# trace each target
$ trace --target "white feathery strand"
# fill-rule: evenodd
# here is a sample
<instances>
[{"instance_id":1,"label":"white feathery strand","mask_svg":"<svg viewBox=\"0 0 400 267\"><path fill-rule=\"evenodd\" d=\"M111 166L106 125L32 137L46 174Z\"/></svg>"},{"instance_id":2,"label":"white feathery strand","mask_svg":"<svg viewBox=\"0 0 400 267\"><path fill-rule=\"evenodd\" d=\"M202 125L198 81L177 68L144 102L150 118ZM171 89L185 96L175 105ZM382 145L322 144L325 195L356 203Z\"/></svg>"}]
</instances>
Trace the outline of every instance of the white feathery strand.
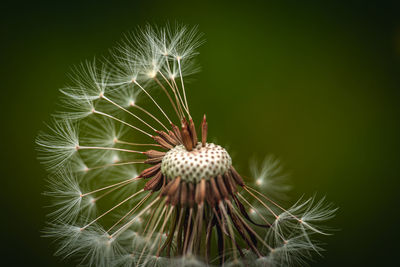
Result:
<instances>
[{"instance_id":1,"label":"white feathery strand","mask_svg":"<svg viewBox=\"0 0 400 267\"><path fill-rule=\"evenodd\" d=\"M180 93L179 88L175 80L176 79L170 79L172 80L173 88L175 88L174 90L176 91L182 107L183 107L187 114L189 115L189 112L184 102Z\"/></svg>"},{"instance_id":2,"label":"white feathery strand","mask_svg":"<svg viewBox=\"0 0 400 267\"><path fill-rule=\"evenodd\" d=\"M186 254L190 254L192 250L192 243L194 236L197 233L194 231L193 230L190 234L188 241L188 243L186 251L187 251ZM192 217L193 229L197 229L196 228L198 224L198 217L196 213L196 217L192 212L190 217ZM189 208L192 210L193 212L193 208Z\"/></svg>"},{"instance_id":3,"label":"white feathery strand","mask_svg":"<svg viewBox=\"0 0 400 267\"><path fill-rule=\"evenodd\" d=\"M169 73L173 74L172 73L172 72L169 62L168 55L166 55L165 58L165 62L166 62Z\"/></svg>"},{"instance_id":4,"label":"white feathery strand","mask_svg":"<svg viewBox=\"0 0 400 267\"><path fill-rule=\"evenodd\" d=\"M248 186L245 187L245 188L247 192L249 192L251 194L246 188L248 188L260 195L260 196L264 198L276 206L283 211L288 213L291 216L297 220L300 221L300 219L296 216L291 213L283 208L274 201L271 199L267 197L263 194L262 194L253 188L252 188ZM264 203L260 200L258 200L262 203Z\"/></svg>"},{"instance_id":5,"label":"white feathery strand","mask_svg":"<svg viewBox=\"0 0 400 267\"><path fill-rule=\"evenodd\" d=\"M104 168L118 166L128 165L135 164L144 164L144 161L131 161L127 162L123 162L108 164L103 165L99 166L89 167L84 171L90 171L92 170Z\"/></svg>"},{"instance_id":6,"label":"white feathery strand","mask_svg":"<svg viewBox=\"0 0 400 267\"><path fill-rule=\"evenodd\" d=\"M111 193L129 184L130 183L125 183L120 185L119 185L106 192L99 196L94 199L94 201L97 201L101 199Z\"/></svg>"},{"instance_id":7,"label":"white feathery strand","mask_svg":"<svg viewBox=\"0 0 400 267\"><path fill-rule=\"evenodd\" d=\"M126 109L116 103L107 97L103 95L100 97L105 100L119 108L129 114L137 119L154 131L156 131L156 129L150 125L138 116Z\"/></svg>"},{"instance_id":8,"label":"white feathery strand","mask_svg":"<svg viewBox=\"0 0 400 267\"><path fill-rule=\"evenodd\" d=\"M176 224L177 226L181 225L183 217L184 209L181 209L179 214L178 223Z\"/></svg>"},{"instance_id":9,"label":"white feathery strand","mask_svg":"<svg viewBox=\"0 0 400 267\"><path fill-rule=\"evenodd\" d=\"M151 236L153 235L159 224L162 218L168 207L169 206L164 206L164 207L161 212L158 216L158 218L154 227L152 227L152 230L147 234L146 239L146 240L150 241ZM146 244L142 250L141 254L140 255L138 260L138 264L140 264L140 262L144 253L146 249L150 243L151 242L146 242ZM164 221L164 224L168 219L167 217Z\"/></svg>"},{"instance_id":10,"label":"white feathery strand","mask_svg":"<svg viewBox=\"0 0 400 267\"><path fill-rule=\"evenodd\" d=\"M141 154L144 152L140 151L132 150L118 148L110 147L106 147L88 146L77 146L76 149L79 150L85 149L102 150L120 151L121 152L136 153Z\"/></svg>"},{"instance_id":11,"label":"white feathery strand","mask_svg":"<svg viewBox=\"0 0 400 267\"><path fill-rule=\"evenodd\" d=\"M222 202L221 200L218 205L222 211L222 213L224 216L224 218L223 218L227 223L229 232L231 237L232 245L233 252L235 261L237 261L237 253L235 247L235 240L233 228L229 219L229 217Z\"/></svg>"},{"instance_id":12,"label":"white feathery strand","mask_svg":"<svg viewBox=\"0 0 400 267\"><path fill-rule=\"evenodd\" d=\"M280 160L272 155L266 156L260 164L255 160L250 161L250 171L254 179L255 188L260 189L271 198L284 200L288 199L285 192L290 191L291 187L288 183L288 175L282 172L282 166Z\"/></svg>"},{"instance_id":13,"label":"white feathery strand","mask_svg":"<svg viewBox=\"0 0 400 267\"><path fill-rule=\"evenodd\" d=\"M107 85L110 86L118 86L127 85L133 82L129 80L126 81L116 82L108 82Z\"/></svg>"},{"instance_id":14,"label":"white feathery strand","mask_svg":"<svg viewBox=\"0 0 400 267\"><path fill-rule=\"evenodd\" d=\"M268 226L271 226L271 223L269 222L268 221L258 210L258 209L253 206L250 202L249 203L245 197L244 197L239 193L237 193L240 198L251 208L259 215Z\"/></svg>"},{"instance_id":15,"label":"white feathery strand","mask_svg":"<svg viewBox=\"0 0 400 267\"><path fill-rule=\"evenodd\" d=\"M37 140L37 144L43 147L54 149L77 149L75 148L79 145L69 146L62 146L50 145L43 143L39 140L38 142Z\"/></svg>"},{"instance_id":16,"label":"white feathery strand","mask_svg":"<svg viewBox=\"0 0 400 267\"><path fill-rule=\"evenodd\" d=\"M288 214L302 224L306 225L307 227L313 231L324 235L328 235L328 234L323 232L319 230L307 223L303 220L299 218L295 215L289 211L283 208L275 202L264 195L258 191L250 187L247 187L257 193L264 198L273 204L280 209Z\"/></svg>"},{"instance_id":17,"label":"white feathery strand","mask_svg":"<svg viewBox=\"0 0 400 267\"><path fill-rule=\"evenodd\" d=\"M219 225L220 225L222 232L223 233L227 236L229 240L231 240L232 247L232 251L234 251L235 255L234 259L237 260L236 251L235 244L234 246L235 241L233 236L230 231L226 229L226 224L229 223L228 219L225 220L223 212L220 219L219 216L214 206L213 209L212 209L215 216ZM226 252L227 251L223 251L223 255L218 256L221 257L226 257L224 256ZM226 240L222 241L225 242L225 241ZM220 201L219 204L221 203ZM225 239L224 236L223 238Z\"/></svg>"},{"instance_id":18,"label":"white feathery strand","mask_svg":"<svg viewBox=\"0 0 400 267\"><path fill-rule=\"evenodd\" d=\"M173 84L176 92L177 92L178 97L181 104L181 105L187 114L189 115L189 112L185 105L180 92L179 89L179 88L175 80L173 80Z\"/></svg>"},{"instance_id":19,"label":"white feathery strand","mask_svg":"<svg viewBox=\"0 0 400 267\"><path fill-rule=\"evenodd\" d=\"M161 204L164 202L160 202L156 208L155 207L154 212L149 220L149 222L146 226L145 229L143 229L142 233L145 234L148 228L149 229L153 229L155 227L156 221L155 219L152 219L154 214L155 216L155 218L159 216L162 210L163 205Z\"/></svg>"},{"instance_id":20,"label":"white feathery strand","mask_svg":"<svg viewBox=\"0 0 400 267\"><path fill-rule=\"evenodd\" d=\"M277 216L276 213L272 211L273 210L269 207L260 199L250 191L246 188L250 188L247 186L245 186L244 189L250 194L258 201L273 214L275 218L278 218L278 214Z\"/></svg>"},{"instance_id":21,"label":"white feathery strand","mask_svg":"<svg viewBox=\"0 0 400 267\"><path fill-rule=\"evenodd\" d=\"M223 217L219 218L219 216L217 212L215 207L213 207L212 210L217 220L217 221L221 227L222 232L226 234L225 235L229 236L229 234L226 229L225 227L225 223L224 223L225 221Z\"/></svg>"},{"instance_id":22,"label":"white feathery strand","mask_svg":"<svg viewBox=\"0 0 400 267\"><path fill-rule=\"evenodd\" d=\"M182 115L184 115L182 109L182 105L180 101L178 99L177 92L176 88L173 86L173 82L174 80L172 76L170 76L171 82L171 84L168 80L163 73L159 70L159 73L170 87L174 94L179 108L182 113ZM169 73L172 73L170 66L169 61L167 56L165 56L165 60L168 68ZM179 94L179 91L178 92Z\"/></svg>"},{"instance_id":23,"label":"white feathery strand","mask_svg":"<svg viewBox=\"0 0 400 267\"><path fill-rule=\"evenodd\" d=\"M142 107L137 105L138 104L136 104L132 106L137 108L152 118L156 121L167 131L169 130L166 126L151 113Z\"/></svg>"},{"instance_id":24,"label":"white feathery strand","mask_svg":"<svg viewBox=\"0 0 400 267\"><path fill-rule=\"evenodd\" d=\"M69 162L76 152L76 148L79 144L78 126L69 120L65 120L61 121L54 120L54 126L48 126L50 133L43 132L39 134L36 140L36 144L39 145L38 149L40 153L39 157L47 166L48 170L54 171Z\"/></svg>"},{"instance_id":25,"label":"white feathery strand","mask_svg":"<svg viewBox=\"0 0 400 267\"><path fill-rule=\"evenodd\" d=\"M63 169L56 173L51 177L49 177L48 182L49 182L48 191L43 194L53 197L53 202L50 206L57 208L48 215L54 219L52 220L58 220L64 217L62 219L66 220L66 218L75 218L79 211L81 207L82 202L81 193L81 189L79 185L78 180L75 174L69 169L65 170Z\"/></svg>"},{"instance_id":26,"label":"white feathery strand","mask_svg":"<svg viewBox=\"0 0 400 267\"><path fill-rule=\"evenodd\" d=\"M140 178L135 177L127 180L104 187L97 189L87 193L81 194L80 197L84 197L88 195L96 193L110 188L123 184L132 182L138 180L140 180Z\"/></svg>"},{"instance_id":27,"label":"white feathery strand","mask_svg":"<svg viewBox=\"0 0 400 267\"><path fill-rule=\"evenodd\" d=\"M142 235L143 234L148 230L146 229L150 227L148 226L153 223L152 217L153 218L155 213L157 212L158 208L158 206L159 206L161 202L162 203L161 201L156 205L159 205L153 209L151 212L151 214L149 218L147 219L149 223L148 222L142 231Z\"/></svg>"},{"instance_id":28,"label":"white feathery strand","mask_svg":"<svg viewBox=\"0 0 400 267\"><path fill-rule=\"evenodd\" d=\"M176 84L174 79L171 77L170 76L171 82L169 82L167 78L165 76L160 70L159 72L160 74L166 82L170 87L174 94L176 99L176 103L177 103L181 113L183 113L180 115L184 116L182 109L182 105L185 110L187 113L187 110L183 102ZM169 68L169 64L168 62L168 66Z\"/></svg>"},{"instance_id":29,"label":"white feathery strand","mask_svg":"<svg viewBox=\"0 0 400 267\"><path fill-rule=\"evenodd\" d=\"M164 75L159 71L160 74L169 86L174 94L175 98L175 102L177 105L179 112L180 119L181 118L185 117L184 116L183 109L182 111L182 106L179 100L175 89L168 80L169 79L166 79Z\"/></svg>"},{"instance_id":30,"label":"white feathery strand","mask_svg":"<svg viewBox=\"0 0 400 267\"><path fill-rule=\"evenodd\" d=\"M193 242L194 238L198 236L199 230L203 229L201 224L202 220L201 216L203 215L203 204L199 204L201 205L198 205L198 210L195 219L195 223L193 229L198 229L197 231L195 230L192 234L189 243L188 250L190 253L193 249Z\"/></svg>"},{"instance_id":31,"label":"white feathery strand","mask_svg":"<svg viewBox=\"0 0 400 267\"><path fill-rule=\"evenodd\" d=\"M178 64L179 68L180 77L182 86L182 90L184 95L184 98L188 114L189 118L191 118L188 105L186 95L183 79L181 68L180 57L177 57Z\"/></svg>"},{"instance_id":32,"label":"white feathery strand","mask_svg":"<svg viewBox=\"0 0 400 267\"><path fill-rule=\"evenodd\" d=\"M143 190L145 189L141 189L141 190L133 194L127 198L116 205L112 208L105 212L101 215L99 216L91 222L83 227L81 228L84 229L85 229L94 223L98 220L112 211L134 197L139 194L145 191Z\"/></svg>"},{"instance_id":33,"label":"white feathery strand","mask_svg":"<svg viewBox=\"0 0 400 267\"><path fill-rule=\"evenodd\" d=\"M282 210L286 212L288 211L286 210L279 205L275 202L261 193L255 189L248 186L245 187L255 192L273 204ZM246 191L250 193L247 189Z\"/></svg>"},{"instance_id":34,"label":"white feathery strand","mask_svg":"<svg viewBox=\"0 0 400 267\"><path fill-rule=\"evenodd\" d=\"M122 226L111 235L111 236L115 238L117 237L131 225L136 219L136 218L140 216L153 206L156 202L160 200L160 197L158 197L154 200L145 208L138 214L132 219L124 225Z\"/></svg>"},{"instance_id":35,"label":"white feathery strand","mask_svg":"<svg viewBox=\"0 0 400 267\"><path fill-rule=\"evenodd\" d=\"M175 95L174 88L173 89L172 85L162 72L159 70L158 72L164 80L170 87L173 91Z\"/></svg>"},{"instance_id":36,"label":"white feathery strand","mask_svg":"<svg viewBox=\"0 0 400 267\"><path fill-rule=\"evenodd\" d=\"M106 113L100 112L102 111L93 110L92 112L96 114L102 115L117 121L134 129L141 132L142 133L150 137L152 137L152 135L141 129L128 123L117 118L113 116Z\"/></svg>"},{"instance_id":37,"label":"white feathery strand","mask_svg":"<svg viewBox=\"0 0 400 267\"><path fill-rule=\"evenodd\" d=\"M160 233L161 233L158 243L157 241L158 245L158 250L156 254L157 255L159 255L161 247L160 245L162 240L161 239L162 235L164 231L164 229L171 215L171 214L175 207L173 206L171 206L169 211L164 221L162 227L161 225Z\"/></svg>"},{"instance_id":38,"label":"white feathery strand","mask_svg":"<svg viewBox=\"0 0 400 267\"><path fill-rule=\"evenodd\" d=\"M257 208L256 208L248 202L246 198L245 198L239 193L238 192L238 196L247 204L258 214L267 225L271 227L272 225L258 210ZM276 229L272 228L275 233L283 240L285 240L281 233L279 233Z\"/></svg>"},{"instance_id":39,"label":"white feathery strand","mask_svg":"<svg viewBox=\"0 0 400 267\"><path fill-rule=\"evenodd\" d=\"M245 220L241 220L242 223L248 228L250 232L255 235L258 240L271 251L273 248L266 243L251 227L247 224ZM228 200L227 202L228 204L231 208L236 214L237 216L241 217L241 216L238 212L233 206L231 202ZM223 212L226 213L226 211Z\"/></svg>"},{"instance_id":40,"label":"white feathery strand","mask_svg":"<svg viewBox=\"0 0 400 267\"><path fill-rule=\"evenodd\" d=\"M184 252L184 254L188 245L189 234L192 221L192 218L193 208L190 208L189 210L188 223L185 239L185 241L183 249Z\"/></svg>"},{"instance_id":41,"label":"white feathery strand","mask_svg":"<svg viewBox=\"0 0 400 267\"><path fill-rule=\"evenodd\" d=\"M239 193L238 192L238 196L251 208L256 212L267 225L271 227L273 225L258 211L259 210L252 205L251 205L249 201ZM284 241L285 239L282 235L282 234L277 231L275 230L277 229L272 228L275 233Z\"/></svg>"},{"instance_id":42,"label":"white feathery strand","mask_svg":"<svg viewBox=\"0 0 400 267\"><path fill-rule=\"evenodd\" d=\"M168 116L166 114L163 110L154 99L147 91L148 90L146 90L135 80L133 80L134 83L139 86L139 89L140 87L153 102L163 114L166 118L170 124L172 123Z\"/></svg>"},{"instance_id":43,"label":"white feathery strand","mask_svg":"<svg viewBox=\"0 0 400 267\"><path fill-rule=\"evenodd\" d=\"M119 140L117 140L119 139L115 140L115 143L128 145L135 146L148 146L161 147L161 145L157 144L152 144L136 143L130 142Z\"/></svg>"},{"instance_id":44,"label":"white feathery strand","mask_svg":"<svg viewBox=\"0 0 400 267\"><path fill-rule=\"evenodd\" d=\"M167 96L174 110L177 115L179 120L181 120L181 117L173 100L172 100L171 96L163 84L158 80L156 76L155 75L154 79L159 86L160 86Z\"/></svg>"},{"instance_id":45,"label":"white feathery strand","mask_svg":"<svg viewBox=\"0 0 400 267\"><path fill-rule=\"evenodd\" d=\"M106 231L109 232L115 227L128 216L130 215L128 214L134 213L136 209L140 207L152 194L152 192L150 192L142 199L129 211L115 223Z\"/></svg>"}]
</instances>

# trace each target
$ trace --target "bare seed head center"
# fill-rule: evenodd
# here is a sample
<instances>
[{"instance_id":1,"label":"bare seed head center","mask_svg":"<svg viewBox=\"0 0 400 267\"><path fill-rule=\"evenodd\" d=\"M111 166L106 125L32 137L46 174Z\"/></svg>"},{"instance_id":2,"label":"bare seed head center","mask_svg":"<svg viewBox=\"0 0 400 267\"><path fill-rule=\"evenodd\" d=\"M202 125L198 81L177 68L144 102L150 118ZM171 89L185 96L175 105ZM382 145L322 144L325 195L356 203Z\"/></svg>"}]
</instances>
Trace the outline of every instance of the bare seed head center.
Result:
<instances>
[{"instance_id":1,"label":"bare seed head center","mask_svg":"<svg viewBox=\"0 0 400 267\"><path fill-rule=\"evenodd\" d=\"M202 143L199 142L195 148L191 151L187 151L183 145L178 145L166 153L162 161L161 168L162 173L167 177L172 178L181 177L182 181L198 183L203 178L207 180L218 175L222 175L228 171L232 164L231 158L225 149L218 145L211 143L206 143L203 148Z\"/></svg>"}]
</instances>

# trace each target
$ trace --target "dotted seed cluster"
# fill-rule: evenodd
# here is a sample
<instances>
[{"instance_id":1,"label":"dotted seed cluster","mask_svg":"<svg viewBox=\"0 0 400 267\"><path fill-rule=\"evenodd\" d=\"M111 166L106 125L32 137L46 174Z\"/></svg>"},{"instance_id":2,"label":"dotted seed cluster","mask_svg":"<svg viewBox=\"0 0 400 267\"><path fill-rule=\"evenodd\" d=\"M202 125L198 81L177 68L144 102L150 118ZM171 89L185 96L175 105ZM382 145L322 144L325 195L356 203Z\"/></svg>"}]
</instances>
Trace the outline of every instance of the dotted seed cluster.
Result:
<instances>
[{"instance_id":1,"label":"dotted seed cluster","mask_svg":"<svg viewBox=\"0 0 400 267\"><path fill-rule=\"evenodd\" d=\"M203 178L208 179L225 173L230 167L232 163L231 158L225 149L212 143L207 143L204 148L200 142L192 151L187 151L183 145L179 145L167 152L162 161L161 170L164 175L170 178L175 178L180 176L182 180L190 182L198 182Z\"/></svg>"}]
</instances>

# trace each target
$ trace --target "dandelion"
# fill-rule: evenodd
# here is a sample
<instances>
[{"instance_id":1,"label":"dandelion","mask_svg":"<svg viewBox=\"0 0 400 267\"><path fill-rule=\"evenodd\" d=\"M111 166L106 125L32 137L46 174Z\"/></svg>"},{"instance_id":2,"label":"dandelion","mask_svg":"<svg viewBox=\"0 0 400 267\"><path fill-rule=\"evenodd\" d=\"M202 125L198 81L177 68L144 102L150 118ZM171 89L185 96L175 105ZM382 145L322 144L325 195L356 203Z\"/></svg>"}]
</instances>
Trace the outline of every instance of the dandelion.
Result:
<instances>
[{"instance_id":1,"label":"dandelion","mask_svg":"<svg viewBox=\"0 0 400 267\"><path fill-rule=\"evenodd\" d=\"M57 255L76 258L80 264L92 266L197 266L214 265L237 266L280 266L302 264L315 252L320 253L321 248L314 238L317 234L328 235L328 229L321 227L320 223L332 218L336 210L333 206L315 198L297 201L291 208L284 209L277 201L289 187L281 182L285 180L279 161L269 156L261 165L255 163L251 166L252 180L245 181L235 168L232 159L226 149L208 141L208 125L205 114L196 127L189 108L189 95L184 78L198 71L194 60L202 40L196 29L183 26L155 28L149 26L125 37L109 58L85 63L74 69L70 84L61 90L62 111L56 113L49 130L39 134L37 141L40 159L50 173L47 195L53 200L45 235L54 238L58 244Z\"/></svg>"}]
</instances>

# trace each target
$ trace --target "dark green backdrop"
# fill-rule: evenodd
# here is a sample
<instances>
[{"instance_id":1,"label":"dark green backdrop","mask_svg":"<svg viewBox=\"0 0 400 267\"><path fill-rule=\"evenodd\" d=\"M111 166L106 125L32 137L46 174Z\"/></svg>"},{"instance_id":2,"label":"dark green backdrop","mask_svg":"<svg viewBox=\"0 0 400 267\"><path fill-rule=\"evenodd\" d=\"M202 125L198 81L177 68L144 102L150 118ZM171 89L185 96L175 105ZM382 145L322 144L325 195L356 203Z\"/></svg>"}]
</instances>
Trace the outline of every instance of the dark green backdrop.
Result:
<instances>
[{"instance_id":1,"label":"dark green backdrop","mask_svg":"<svg viewBox=\"0 0 400 267\"><path fill-rule=\"evenodd\" d=\"M234 156L235 164L245 171L250 157L256 155L260 157L272 153L282 158L293 179L295 187L292 198L319 192L341 208L336 217L330 224L341 231L326 239L324 258L316 258L312 266L391 266L398 255L399 201L399 84L400 34L399 6L383 1L273 1L232 3L215 1L134 1L101 3L96 1L65 2L61 1L1 4L1 135L1 203L1 252L6 254L0 261L15 266L70 266L70 262L61 262L51 255L54 251L50 241L39 236L45 220L43 189L45 173L35 158L34 137L56 107L57 90L67 82L65 74L73 64L105 53L124 33L147 22L162 24L176 21L191 25L198 24L207 41L201 48L199 59L203 70L189 87L191 108L197 119L204 112L208 114L210 133L221 145L228 145Z\"/></svg>"}]
</instances>

